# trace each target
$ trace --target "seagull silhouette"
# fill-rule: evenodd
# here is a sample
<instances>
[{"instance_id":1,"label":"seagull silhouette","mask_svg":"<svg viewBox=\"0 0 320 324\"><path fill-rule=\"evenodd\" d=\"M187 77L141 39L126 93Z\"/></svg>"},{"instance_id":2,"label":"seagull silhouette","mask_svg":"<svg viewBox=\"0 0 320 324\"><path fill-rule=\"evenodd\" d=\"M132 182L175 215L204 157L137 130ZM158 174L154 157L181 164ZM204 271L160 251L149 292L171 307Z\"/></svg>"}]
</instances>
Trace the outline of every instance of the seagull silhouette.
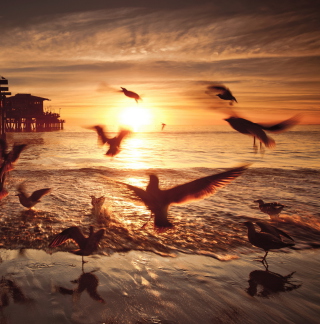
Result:
<instances>
[{"instance_id":1,"label":"seagull silhouette","mask_svg":"<svg viewBox=\"0 0 320 324\"><path fill-rule=\"evenodd\" d=\"M165 123L162 123L162 127L161 130L165 130L164 129L166 125Z\"/></svg>"},{"instance_id":2,"label":"seagull silhouette","mask_svg":"<svg viewBox=\"0 0 320 324\"><path fill-rule=\"evenodd\" d=\"M269 251L269 250L274 249L278 249L286 247L290 247L296 245L293 243L286 243L277 237L269 233L265 232L256 232L253 222L248 221L243 223L247 227L248 231L248 239L251 244L257 247L261 248L266 252L262 260L261 261L262 263L268 265L266 258Z\"/></svg>"},{"instance_id":3,"label":"seagull silhouette","mask_svg":"<svg viewBox=\"0 0 320 324\"><path fill-rule=\"evenodd\" d=\"M283 231L274 226L264 222L258 221L255 223L260 227L261 231L262 232L269 233L275 236L279 239L282 240L282 238L281 236L285 237L291 240L292 241L294 241L294 239L286 233Z\"/></svg>"},{"instance_id":4,"label":"seagull silhouette","mask_svg":"<svg viewBox=\"0 0 320 324\"><path fill-rule=\"evenodd\" d=\"M260 141L260 146L262 142L267 148L271 148L275 147L275 141L265 133L265 131L274 132L281 132L286 130L298 123L298 115L279 123L269 126L264 125L252 122L246 119L233 116L225 119L230 125L234 129L240 133L250 135L254 137L254 147L255 145L255 138L258 138Z\"/></svg>"},{"instance_id":5,"label":"seagull silhouette","mask_svg":"<svg viewBox=\"0 0 320 324\"><path fill-rule=\"evenodd\" d=\"M142 189L135 186L123 183L122 184L126 185L128 189L132 190L138 198L142 201L155 217L154 224L156 227L163 228L173 227L173 224L168 219L168 212L170 205L175 204L187 203L189 201L202 199L215 193L217 189L227 184L242 174L247 169L249 165L247 164L220 173L205 177L165 190L161 190L159 187L159 180L157 176L153 174L149 175L150 179L145 191Z\"/></svg>"},{"instance_id":6,"label":"seagull silhouette","mask_svg":"<svg viewBox=\"0 0 320 324\"><path fill-rule=\"evenodd\" d=\"M131 133L131 131L127 130L121 130L116 137L110 138L107 137L104 130L104 126L97 125L92 127L97 132L99 141L103 145L107 143L109 145L109 149L106 153L107 156L111 156L112 157L116 155L120 152L120 146L122 141L127 135Z\"/></svg>"},{"instance_id":7,"label":"seagull silhouette","mask_svg":"<svg viewBox=\"0 0 320 324\"><path fill-rule=\"evenodd\" d=\"M136 102L138 103L139 100L142 100L140 96L136 93L132 91L130 91L125 88L121 87L122 90L120 91L122 92L126 95L124 96L128 96L127 97L135 99Z\"/></svg>"},{"instance_id":8,"label":"seagull silhouette","mask_svg":"<svg viewBox=\"0 0 320 324\"><path fill-rule=\"evenodd\" d=\"M221 99L226 100L230 100L232 105L232 101L238 102L237 101L235 97L234 97L229 89L222 85L212 85L207 87L208 91L206 92L209 94L212 92L221 92L215 96L217 96Z\"/></svg>"},{"instance_id":9,"label":"seagull silhouette","mask_svg":"<svg viewBox=\"0 0 320 324\"><path fill-rule=\"evenodd\" d=\"M8 147L7 143L4 139L0 139L0 162L1 160L0 169L0 177L5 173L10 171L13 170L13 165L18 159L21 153L25 148L27 144L14 144L11 150L12 151L8 151Z\"/></svg>"},{"instance_id":10,"label":"seagull silhouette","mask_svg":"<svg viewBox=\"0 0 320 324\"><path fill-rule=\"evenodd\" d=\"M18 194L16 196L20 197L19 198L20 203L25 207L30 209L38 203L39 203L41 198L45 195L49 193L51 190L51 188L46 188L34 191L30 196L26 193L25 188L23 183L19 185L20 186L16 189L18 190Z\"/></svg>"},{"instance_id":11,"label":"seagull silhouette","mask_svg":"<svg viewBox=\"0 0 320 324\"><path fill-rule=\"evenodd\" d=\"M271 219L280 217L279 216L279 215L283 209L286 206L276 202L268 203L264 203L264 201L260 199L254 201L255 203L259 203L259 208L262 212L267 214L269 215Z\"/></svg>"},{"instance_id":12,"label":"seagull silhouette","mask_svg":"<svg viewBox=\"0 0 320 324\"><path fill-rule=\"evenodd\" d=\"M85 237L82 232L77 226L73 226L62 231L60 234L56 235L49 245L49 247L56 247L64 243L70 239L74 241L79 247L79 249L71 252L82 256L82 261L84 264L83 257L90 255L98 249L98 245L104 234L106 230L101 229L95 232L93 226L89 226L89 236Z\"/></svg>"}]
</instances>

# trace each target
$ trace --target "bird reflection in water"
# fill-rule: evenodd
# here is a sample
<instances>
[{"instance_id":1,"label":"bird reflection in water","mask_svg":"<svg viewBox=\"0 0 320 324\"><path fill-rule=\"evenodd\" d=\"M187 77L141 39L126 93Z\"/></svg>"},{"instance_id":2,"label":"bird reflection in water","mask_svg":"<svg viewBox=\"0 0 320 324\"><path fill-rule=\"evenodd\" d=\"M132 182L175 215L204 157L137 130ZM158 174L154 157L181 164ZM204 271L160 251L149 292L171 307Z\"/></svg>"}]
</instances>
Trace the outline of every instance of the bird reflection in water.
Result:
<instances>
[{"instance_id":1,"label":"bird reflection in water","mask_svg":"<svg viewBox=\"0 0 320 324\"><path fill-rule=\"evenodd\" d=\"M94 271L89 272L85 272L83 271L79 278L76 279L71 281L73 283L79 285L74 289L70 289L63 287L57 287L58 291L62 294L67 295L71 295L75 298L72 300L77 301L80 297L82 293L86 290L88 294L92 299L101 303L105 303L105 301L97 291L97 289L99 285L99 281L97 276L93 274Z\"/></svg>"},{"instance_id":2,"label":"bird reflection in water","mask_svg":"<svg viewBox=\"0 0 320 324\"><path fill-rule=\"evenodd\" d=\"M291 281L292 277L295 272L293 272L285 276L266 270L253 270L249 275L249 281L248 279L249 286L246 290L248 294L252 296L263 297L267 298L271 295L281 292L285 292L300 288L301 284L296 284ZM258 286L261 286L261 290L258 292Z\"/></svg>"},{"instance_id":3,"label":"bird reflection in water","mask_svg":"<svg viewBox=\"0 0 320 324\"><path fill-rule=\"evenodd\" d=\"M13 280L2 277L0 281L0 309L4 308L10 304L10 297L11 297L14 303L21 303L21 304L30 302L33 300L25 296L21 289Z\"/></svg>"}]
</instances>

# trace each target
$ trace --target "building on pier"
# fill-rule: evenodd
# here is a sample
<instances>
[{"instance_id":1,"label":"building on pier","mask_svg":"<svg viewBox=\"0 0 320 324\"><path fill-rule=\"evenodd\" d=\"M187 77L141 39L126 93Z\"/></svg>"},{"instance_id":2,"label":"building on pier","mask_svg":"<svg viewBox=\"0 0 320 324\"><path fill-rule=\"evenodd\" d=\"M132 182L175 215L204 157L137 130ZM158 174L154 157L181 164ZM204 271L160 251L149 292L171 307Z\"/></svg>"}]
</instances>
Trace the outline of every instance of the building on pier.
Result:
<instances>
[{"instance_id":1,"label":"building on pier","mask_svg":"<svg viewBox=\"0 0 320 324\"><path fill-rule=\"evenodd\" d=\"M4 122L5 132L22 132L24 131L29 132L33 131L38 132L54 131L63 129L64 120L60 119L60 114L49 112L45 112L43 108L43 102L51 99L49 99L40 97L29 94L16 94L15 96L7 97L4 104L5 109L4 118Z\"/></svg>"}]
</instances>

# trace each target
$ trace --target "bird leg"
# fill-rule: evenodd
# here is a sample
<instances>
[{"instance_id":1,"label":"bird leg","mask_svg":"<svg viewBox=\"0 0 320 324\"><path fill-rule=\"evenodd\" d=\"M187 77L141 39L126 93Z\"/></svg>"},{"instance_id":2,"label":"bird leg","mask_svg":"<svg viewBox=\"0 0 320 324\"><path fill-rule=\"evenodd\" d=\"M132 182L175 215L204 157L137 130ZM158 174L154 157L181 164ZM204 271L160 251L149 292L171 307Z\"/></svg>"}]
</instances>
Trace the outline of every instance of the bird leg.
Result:
<instances>
[{"instance_id":1,"label":"bird leg","mask_svg":"<svg viewBox=\"0 0 320 324\"><path fill-rule=\"evenodd\" d=\"M266 260L266 259L268 252L267 250L262 260L261 261L262 263L268 265L267 261Z\"/></svg>"},{"instance_id":2,"label":"bird leg","mask_svg":"<svg viewBox=\"0 0 320 324\"><path fill-rule=\"evenodd\" d=\"M256 138L254 135L253 140L253 145L254 153L256 154L258 150L258 148L256 144Z\"/></svg>"}]
</instances>

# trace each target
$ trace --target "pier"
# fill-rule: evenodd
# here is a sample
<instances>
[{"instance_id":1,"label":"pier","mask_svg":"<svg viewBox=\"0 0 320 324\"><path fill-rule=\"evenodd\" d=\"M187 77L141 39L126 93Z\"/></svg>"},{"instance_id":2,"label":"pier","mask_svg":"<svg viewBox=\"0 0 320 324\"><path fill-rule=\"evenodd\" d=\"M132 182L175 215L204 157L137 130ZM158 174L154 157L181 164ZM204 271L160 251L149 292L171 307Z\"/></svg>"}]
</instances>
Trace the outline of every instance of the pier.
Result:
<instances>
[{"instance_id":1,"label":"pier","mask_svg":"<svg viewBox=\"0 0 320 324\"><path fill-rule=\"evenodd\" d=\"M49 101L50 99L40 97L29 94L16 94L15 96L7 97L2 96L2 104L1 108L2 112L1 133L12 132L44 132L62 130L65 122L64 120L60 119L60 114L49 112L45 112L43 108L43 101Z\"/></svg>"}]
</instances>

